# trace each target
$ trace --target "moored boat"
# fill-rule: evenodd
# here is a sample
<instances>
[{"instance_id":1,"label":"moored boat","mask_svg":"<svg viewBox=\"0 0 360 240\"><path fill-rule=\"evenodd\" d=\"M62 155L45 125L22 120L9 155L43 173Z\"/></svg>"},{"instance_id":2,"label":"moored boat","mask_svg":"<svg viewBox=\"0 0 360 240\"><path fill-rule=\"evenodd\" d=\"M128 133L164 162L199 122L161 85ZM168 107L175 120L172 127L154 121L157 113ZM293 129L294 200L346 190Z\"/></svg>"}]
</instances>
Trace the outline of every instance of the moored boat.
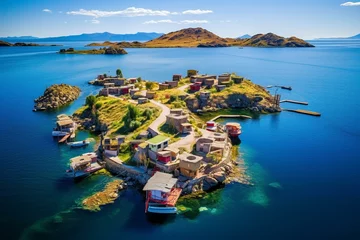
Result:
<instances>
[{"instance_id":1,"label":"moored boat","mask_svg":"<svg viewBox=\"0 0 360 240\"><path fill-rule=\"evenodd\" d=\"M238 137L241 133L241 125L238 123L228 122L230 123L228 123L224 126L224 130L227 134L228 133L229 138L230 137Z\"/></svg>"},{"instance_id":2,"label":"moored boat","mask_svg":"<svg viewBox=\"0 0 360 240\"><path fill-rule=\"evenodd\" d=\"M67 143L67 145L73 148L82 147L87 146L90 142L86 140L81 141L71 142Z\"/></svg>"},{"instance_id":3,"label":"moored boat","mask_svg":"<svg viewBox=\"0 0 360 240\"><path fill-rule=\"evenodd\" d=\"M85 153L80 156L76 157L70 159L70 168L66 171L68 175L74 178L84 177L89 175L103 168L104 168L104 164L99 162L99 160L97 157L96 153Z\"/></svg>"},{"instance_id":4,"label":"moored boat","mask_svg":"<svg viewBox=\"0 0 360 240\"><path fill-rule=\"evenodd\" d=\"M207 123L206 121L206 130L214 132L217 130L217 126L216 122L212 121L208 121Z\"/></svg>"}]
</instances>

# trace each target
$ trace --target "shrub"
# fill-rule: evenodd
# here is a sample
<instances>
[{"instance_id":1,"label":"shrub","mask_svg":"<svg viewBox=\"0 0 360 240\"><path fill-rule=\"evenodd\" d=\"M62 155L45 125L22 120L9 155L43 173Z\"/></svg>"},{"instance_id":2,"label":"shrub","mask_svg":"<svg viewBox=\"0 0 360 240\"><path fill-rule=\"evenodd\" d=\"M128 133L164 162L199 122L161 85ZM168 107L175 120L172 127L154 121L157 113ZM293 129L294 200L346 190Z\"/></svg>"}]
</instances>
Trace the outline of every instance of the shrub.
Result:
<instances>
[{"instance_id":1,"label":"shrub","mask_svg":"<svg viewBox=\"0 0 360 240\"><path fill-rule=\"evenodd\" d=\"M116 71L116 75L121 78L123 78L123 75L121 69L117 69Z\"/></svg>"},{"instance_id":2,"label":"shrub","mask_svg":"<svg viewBox=\"0 0 360 240\"><path fill-rule=\"evenodd\" d=\"M91 109L92 109L96 101L96 97L93 95L91 95L87 97L86 100L86 105Z\"/></svg>"},{"instance_id":3,"label":"shrub","mask_svg":"<svg viewBox=\"0 0 360 240\"><path fill-rule=\"evenodd\" d=\"M155 86L156 84L153 82L148 81L148 83L147 81L145 85L147 90L152 90Z\"/></svg>"},{"instance_id":4,"label":"shrub","mask_svg":"<svg viewBox=\"0 0 360 240\"><path fill-rule=\"evenodd\" d=\"M148 108L144 110L143 115L144 116L145 116L147 120L151 119L152 115L153 115L153 111L150 109Z\"/></svg>"},{"instance_id":5,"label":"shrub","mask_svg":"<svg viewBox=\"0 0 360 240\"><path fill-rule=\"evenodd\" d=\"M142 78L140 77L138 77L137 80L138 83L141 83L142 82Z\"/></svg>"},{"instance_id":6,"label":"shrub","mask_svg":"<svg viewBox=\"0 0 360 240\"><path fill-rule=\"evenodd\" d=\"M101 108L102 104L102 102L97 102L95 105L95 109L97 110Z\"/></svg>"},{"instance_id":7,"label":"shrub","mask_svg":"<svg viewBox=\"0 0 360 240\"><path fill-rule=\"evenodd\" d=\"M129 125L129 126L132 131L135 130L141 126L143 124L141 122L136 120L132 120Z\"/></svg>"},{"instance_id":8,"label":"shrub","mask_svg":"<svg viewBox=\"0 0 360 240\"><path fill-rule=\"evenodd\" d=\"M170 102L178 101L178 96L171 95L170 98Z\"/></svg>"}]
</instances>

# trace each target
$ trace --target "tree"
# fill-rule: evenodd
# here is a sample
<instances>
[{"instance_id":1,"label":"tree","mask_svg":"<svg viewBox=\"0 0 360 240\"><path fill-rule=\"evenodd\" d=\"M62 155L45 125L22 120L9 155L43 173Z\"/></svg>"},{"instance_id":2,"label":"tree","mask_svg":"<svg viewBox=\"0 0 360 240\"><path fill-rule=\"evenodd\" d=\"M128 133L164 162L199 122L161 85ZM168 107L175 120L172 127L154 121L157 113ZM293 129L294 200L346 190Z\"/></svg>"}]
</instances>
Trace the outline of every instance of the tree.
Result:
<instances>
[{"instance_id":1,"label":"tree","mask_svg":"<svg viewBox=\"0 0 360 240\"><path fill-rule=\"evenodd\" d=\"M141 83L142 82L142 78L140 77L138 77L137 80L138 83Z\"/></svg>"},{"instance_id":2,"label":"tree","mask_svg":"<svg viewBox=\"0 0 360 240\"><path fill-rule=\"evenodd\" d=\"M152 90L154 87L155 83L148 81L148 83L147 81L145 85L147 90Z\"/></svg>"},{"instance_id":3,"label":"tree","mask_svg":"<svg viewBox=\"0 0 360 240\"><path fill-rule=\"evenodd\" d=\"M117 77L122 78L123 78L123 75L121 69L117 69L116 72Z\"/></svg>"},{"instance_id":4,"label":"tree","mask_svg":"<svg viewBox=\"0 0 360 240\"><path fill-rule=\"evenodd\" d=\"M96 97L93 95L89 95L86 99L86 105L91 109L92 109L96 101Z\"/></svg>"}]
</instances>

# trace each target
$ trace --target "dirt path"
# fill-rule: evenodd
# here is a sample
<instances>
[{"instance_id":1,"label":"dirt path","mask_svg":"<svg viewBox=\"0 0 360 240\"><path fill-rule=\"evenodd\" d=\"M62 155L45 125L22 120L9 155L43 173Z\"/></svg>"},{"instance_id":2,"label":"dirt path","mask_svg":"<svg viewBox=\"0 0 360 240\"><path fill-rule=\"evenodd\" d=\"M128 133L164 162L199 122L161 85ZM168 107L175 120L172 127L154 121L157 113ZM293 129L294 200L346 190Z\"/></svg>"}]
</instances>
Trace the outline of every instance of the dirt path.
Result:
<instances>
[{"instance_id":1,"label":"dirt path","mask_svg":"<svg viewBox=\"0 0 360 240\"><path fill-rule=\"evenodd\" d=\"M166 122L166 115L170 114L170 109L165 105L154 100L150 100L150 102L156 105L162 109L162 111L157 119L156 119L150 124L149 129L153 134L153 132L159 134L160 134L159 130L158 129L160 125Z\"/></svg>"}]
</instances>

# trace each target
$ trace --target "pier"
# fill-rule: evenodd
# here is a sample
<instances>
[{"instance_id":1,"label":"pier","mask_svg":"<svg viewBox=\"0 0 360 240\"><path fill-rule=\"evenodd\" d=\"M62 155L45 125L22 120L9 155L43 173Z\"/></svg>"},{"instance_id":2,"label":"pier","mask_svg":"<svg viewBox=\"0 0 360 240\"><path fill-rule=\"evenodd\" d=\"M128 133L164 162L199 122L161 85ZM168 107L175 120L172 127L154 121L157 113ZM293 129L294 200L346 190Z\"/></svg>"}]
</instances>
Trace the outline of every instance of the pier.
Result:
<instances>
[{"instance_id":1,"label":"pier","mask_svg":"<svg viewBox=\"0 0 360 240\"><path fill-rule=\"evenodd\" d=\"M284 102L290 103L304 105L308 105L308 102L304 102L292 100L286 100L288 99L285 100L281 100L280 103L286 103Z\"/></svg>"},{"instance_id":2,"label":"pier","mask_svg":"<svg viewBox=\"0 0 360 240\"><path fill-rule=\"evenodd\" d=\"M210 120L211 121L215 121L220 118L241 118L252 119L252 117L251 116L243 115L219 115Z\"/></svg>"},{"instance_id":3,"label":"pier","mask_svg":"<svg viewBox=\"0 0 360 240\"><path fill-rule=\"evenodd\" d=\"M311 111L298 109L297 110L291 109L282 109L282 111L294 112L298 113L303 114L314 116L318 116L317 117L321 116L321 113Z\"/></svg>"}]
</instances>

